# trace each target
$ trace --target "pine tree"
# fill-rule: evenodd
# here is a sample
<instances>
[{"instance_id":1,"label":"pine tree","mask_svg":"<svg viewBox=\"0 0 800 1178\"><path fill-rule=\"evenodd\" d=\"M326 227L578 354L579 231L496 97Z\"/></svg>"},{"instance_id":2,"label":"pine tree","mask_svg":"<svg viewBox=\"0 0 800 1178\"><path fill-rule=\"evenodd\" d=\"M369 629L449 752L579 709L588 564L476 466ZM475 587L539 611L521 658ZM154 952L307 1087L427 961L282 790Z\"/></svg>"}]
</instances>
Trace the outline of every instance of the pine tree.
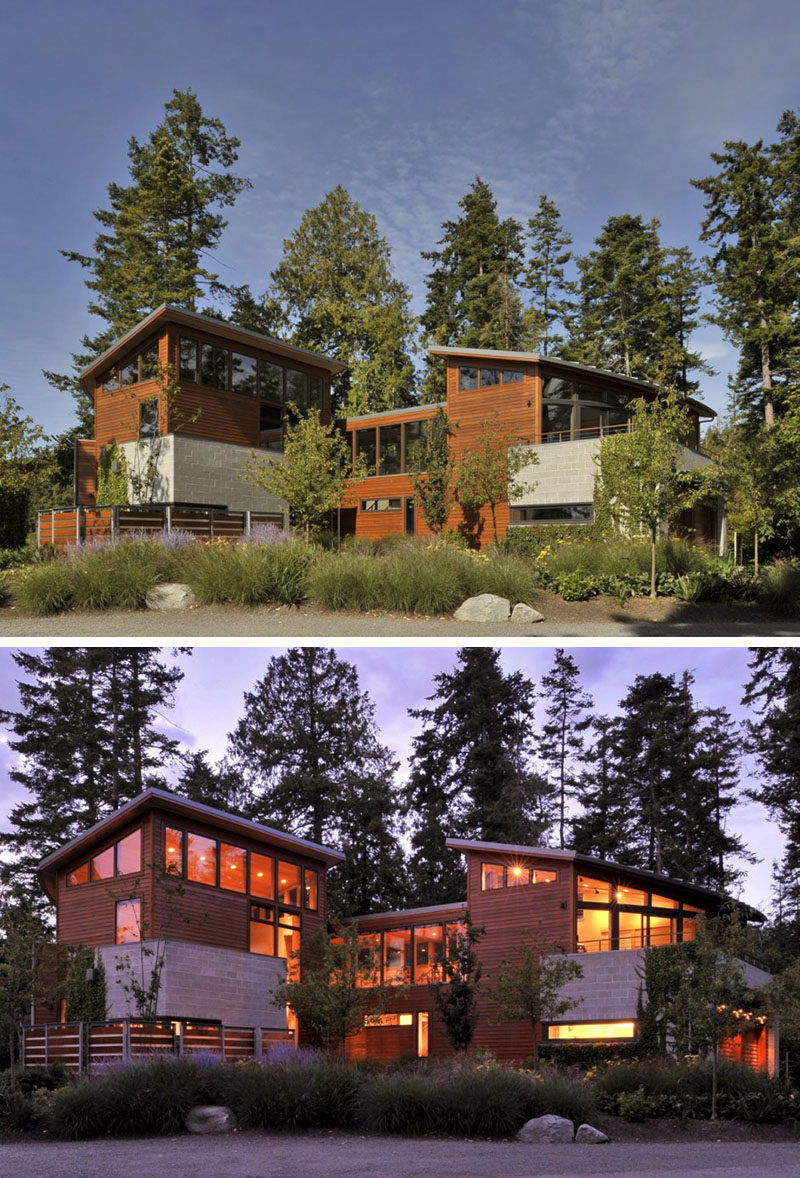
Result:
<instances>
[{"instance_id":1,"label":"pine tree","mask_svg":"<svg viewBox=\"0 0 800 1178\"><path fill-rule=\"evenodd\" d=\"M593 706L593 699L581 689L579 668L572 657L562 648L556 648L552 670L541 679L540 693L545 705L546 722L542 725L537 755L544 761L558 801L559 848L566 847L566 811L568 799L575 796L577 789L577 765L583 753L583 734L591 723L591 716L585 715Z\"/></svg>"},{"instance_id":2,"label":"pine tree","mask_svg":"<svg viewBox=\"0 0 800 1178\"><path fill-rule=\"evenodd\" d=\"M455 872L445 852L444 839L449 836L522 844L533 844L550 827L550 800L546 785L533 769L534 686L518 671L505 676L499 664L499 651L477 647L459 650L456 670L436 676L432 707L411 710L410 715L421 722L421 730L414 739L407 799L414 816L411 869L416 888L415 903L423 903L431 882L445 870L455 891Z\"/></svg>"},{"instance_id":3,"label":"pine tree","mask_svg":"<svg viewBox=\"0 0 800 1178\"><path fill-rule=\"evenodd\" d=\"M315 841L342 849L349 861L329 881L332 908L340 914L353 913L365 901L369 910L401 902L404 866L395 823L399 807L393 782L397 764L391 752L379 742L371 699L361 692L355 667L325 648L293 648L270 661L265 676L244 699L244 713L230 739L230 761L254 799L249 816Z\"/></svg>"},{"instance_id":4,"label":"pine tree","mask_svg":"<svg viewBox=\"0 0 800 1178\"><path fill-rule=\"evenodd\" d=\"M583 752L582 760L584 767L577 780L575 796L581 811L572 821L572 845L577 852L624 864L637 865L637 855L632 850L633 840L632 835L634 804L631 782L620 772L617 752L620 739L620 719L602 715L591 718L590 730L594 737L594 743Z\"/></svg>"},{"instance_id":5,"label":"pine tree","mask_svg":"<svg viewBox=\"0 0 800 1178\"><path fill-rule=\"evenodd\" d=\"M539 350L542 355L556 354L565 341L554 329L557 324L566 325L572 309L572 297L575 292L575 283L566 277L566 269L572 260L572 237L563 229L558 208L550 198L542 193L536 214L528 222L530 250L524 276L525 287L532 297L525 315L526 342L529 347Z\"/></svg>"},{"instance_id":6,"label":"pine tree","mask_svg":"<svg viewBox=\"0 0 800 1178\"><path fill-rule=\"evenodd\" d=\"M415 402L414 371L410 355L414 326L408 290L392 273L389 244L379 233L375 217L361 208L341 185L327 193L319 205L305 211L294 234L284 241L284 256L271 275L271 284L262 302L275 329L287 334L294 345L334 355L349 367L333 379L334 411L351 416L411 405ZM242 318L234 305L233 319Z\"/></svg>"},{"instance_id":7,"label":"pine tree","mask_svg":"<svg viewBox=\"0 0 800 1178\"><path fill-rule=\"evenodd\" d=\"M518 348L522 335L522 314L517 285L522 263L522 226L512 218L501 221L497 215L496 202L488 185L477 176L469 191L458 204L463 214L457 219L444 222L438 248L421 255L434 266L426 279L428 291L421 324L429 342L436 345L504 349ZM444 400L444 374L434 363L426 378L426 400Z\"/></svg>"},{"instance_id":8,"label":"pine tree","mask_svg":"<svg viewBox=\"0 0 800 1178\"><path fill-rule=\"evenodd\" d=\"M10 812L11 831L0 835L0 845L14 857L2 867L2 879L22 894L34 894L35 867L39 860L119 807L149 784L162 784L162 768L176 753L178 742L160 733L154 724L157 711L168 706L183 672L163 665L160 650L147 648L102 648L58 647L36 654L21 652L12 656L25 677L19 683L20 710L0 712L0 720L13 734L8 746L21 758L9 777L30 792L31 800L18 803Z\"/></svg>"},{"instance_id":9,"label":"pine tree","mask_svg":"<svg viewBox=\"0 0 800 1178\"><path fill-rule=\"evenodd\" d=\"M693 881L724 894L729 894L743 873L734 870L729 861L734 856L752 862L757 860L747 849L741 838L727 829L727 819L738 798L740 782L741 742L739 731L726 708L698 708L696 754L702 789L688 810L684 830L685 857L693 866L692 875Z\"/></svg>"},{"instance_id":10,"label":"pine tree","mask_svg":"<svg viewBox=\"0 0 800 1178\"><path fill-rule=\"evenodd\" d=\"M204 290L214 293L223 289L216 274L207 269L204 261L217 246L227 222L220 210L230 206L250 183L228 170L236 163L239 140L228 134L220 119L205 117L195 93L175 90L165 106L165 118L142 144L133 136L128 147L130 184L108 184L109 207L93 213L102 230L95 239L93 255L63 250L65 258L78 263L87 273L86 284L92 295L88 310L106 324L98 336L82 338L82 353L73 355L73 375L44 374L55 387L74 393L82 432L92 433L92 405L76 374L148 313L164 302L177 303L193 310Z\"/></svg>"}]
</instances>

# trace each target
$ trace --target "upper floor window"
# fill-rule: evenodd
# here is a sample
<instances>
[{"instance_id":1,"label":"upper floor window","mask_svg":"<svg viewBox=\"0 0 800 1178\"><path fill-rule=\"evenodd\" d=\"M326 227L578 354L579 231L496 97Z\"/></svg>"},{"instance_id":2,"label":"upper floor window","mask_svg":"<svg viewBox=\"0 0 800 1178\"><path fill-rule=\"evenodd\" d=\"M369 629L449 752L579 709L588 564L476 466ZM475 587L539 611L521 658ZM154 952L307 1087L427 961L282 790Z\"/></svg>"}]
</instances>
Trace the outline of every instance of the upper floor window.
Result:
<instances>
[{"instance_id":1,"label":"upper floor window","mask_svg":"<svg viewBox=\"0 0 800 1178\"><path fill-rule=\"evenodd\" d=\"M152 340L137 353L129 357L106 374L98 384L107 392L116 391L121 387L128 387L157 377L159 373L159 347L158 340Z\"/></svg>"},{"instance_id":2,"label":"upper floor window","mask_svg":"<svg viewBox=\"0 0 800 1178\"><path fill-rule=\"evenodd\" d=\"M225 390L229 388L229 354L227 349L210 344L202 343L200 347L200 383L207 387Z\"/></svg>"},{"instance_id":3,"label":"upper floor window","mask_svg":"<svg viewBox=\"0 0 800 1178\"><path fill-rule=\"evenodd\" d=\"M556 442L597 438L629 428L632 411L627 407L634 398L633 394L610 387L550 376L543 380L542 442Z\"/></svg>"},{"instance_id":4,"label":"upper floor window","mask_svg":"<svg viewBox=\"0 0 800 1178\"><path fill-rule=\"evenodd\" d=\"M494 367L479 367L465 365L458 368L458 391L468 391L479 388L486 388L504 384L520 382L524 379L525 373L520 369L510 369Z\"/></svg>"},{"instance_id":5,"label":"upper floor window","mask_svg":"<svg viewBox=\"0 0 800 1178\"><path fill-rule=\"evenodd\" d=\"M251 395L255 395L257 391L257 360L253 357L232 351L231 358L232 388L236 392Z\"/></svg>"},{"instance_id":6,"label":"upper floor window","mask_svg":"<svg viewBox=\"0 0 800 1178\"><path fill-rule=\"evenodd\" d=\"M66 882L70 887L94 881L108 879L118 876L137 873L141 870L141 827L116 842L110 845L67 873Z\"/></svg>"},{"instance_id":7,"label":"upper floor window","mask_svg":"<svg viewBox=\"0 0 800 1178\"><path fill-rule=\"evenodd\" d=\"M481 888L486 891L518 886L554 883L557 879L556 871L535 868L524 862L513 861L504 864L487 862L481 864Z\"/></svg>"},{"instance_id":8,"label":"upper floor window","mask_svg":"<svg viewBox=\"0 0 800 1178\"><path fill-rule=\"evenodd\" d=\"M378 475L391 475L400 473L402 468L401 457L401 425L397 424L379 427L379 452Z\"/></svg>"},{"instance_id":9,"label":"upper floor window","mask_svg":"<svg viewBox=\"0 0 800 1178\"><path fill-rule=\"evenodd\" d=\"M133 898L116 902L116 922L115 943L120 944L139 942L142 938L141 913L141 901L137 898Z\"/></svg>"},{"instance_id":10,"label":"upper floor window","mask_svg":"<svg viewBox=\"0 0 800 1178\"><path fill-rule=\"evenodd\" d=\"M139 409L139 439L148 440L157 437L159 433L159 403L157 397L140 402Z\"/></svg>"}]
</instances>

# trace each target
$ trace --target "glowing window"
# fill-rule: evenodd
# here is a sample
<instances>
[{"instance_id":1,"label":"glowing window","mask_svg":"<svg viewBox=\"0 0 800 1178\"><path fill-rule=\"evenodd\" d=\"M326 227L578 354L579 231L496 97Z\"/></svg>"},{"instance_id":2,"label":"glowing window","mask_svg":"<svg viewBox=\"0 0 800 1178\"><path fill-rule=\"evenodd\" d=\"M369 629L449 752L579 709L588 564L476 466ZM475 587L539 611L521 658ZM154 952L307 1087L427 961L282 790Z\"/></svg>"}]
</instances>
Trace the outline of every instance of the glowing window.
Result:
<instances>
[{"instance_id":1,"label":"glowing window","mask_svg":"<svg viewBox=\"0 0 800 1178\"><path fill-rule=\"evenodd\" d=\"M182 877L183 871L183 832L174 828L167 827L165 831L165 869L168 874Z\"/></svg>"},{"instance_id":2,"label":"glowing window","mask_svg":"<svg viewBox=\"0 0 800 1178\"><path fill-rule=\"evenodd\" d=\"M525 885L531 883L531 869L518 863L513 863L507 869L507 886L511 887Z\"/></svg>"},{"instance_id":3,"label":"glowing window","mask_svg":"<svg viewBox=\"0 0 800 1178\"><path fill-rule=\"evenodd\" d=\"M647 942L645 937L647 917L642 913L619 912L619 949L626 949L640 948Z\"/></svg>"},{"instance_id":4,"label":"glowing window","mask_svg":"<svg viewBox=\"0 0 800 1178\"><path fill-rule=\"evenodd\" d=\"M418 984L428 984L438 980L438 965L442 959L443 943L443 929L441 925L434 926L422 926L414 929L414 982Z\"/></svg>"},{"instance_id":5,"label":"glowing window","mask_svg":"<svg viewBox=\"0 0 800 1178\"><path fill-rule=\"evenodd\" d=\"M381 936L379 932L369 934L360 934L358 938L358 951L357 984L362 987L377 985L380 980L380 970Z\"/></svg>"},{"instance_id":6,"label":"glowing window","mask_svg":"<svg viewBox=\"0 0 800 1178\"><path fill-rule=\"evenodd\" d=\"M316 910L318 906L318 873L314 870L304 869L304 907L312 910Z\"/></svg>"},{"instance_id":7,"label":"glowing window","mask_svg":"<svg viewBox=\"0 0 800 1178\"><path fill-rule=\"evenodd\" d=\"M187 834L187 878L191 881L212 885L216 885L216 860L217 848L215 840L191 833Z\"/></svg>"},{"instance_id":8,"label":"glowing window","mask_svg":"<svg viewBox=\"0 0 800 1178\"><path fill-rule=\"evenodd\" d=\"M364 1025L366 1028L408 1026L413 1026L413 1013L386 1013L367 1015L364 1018Z\"/></svg>"},{"instance_id":9,"label":"glowing window","mask_svg":"<svg viewBox=\"0 0 800 1178\"><path fill-rule=\"evenodd\" d=\"M116 844L116 871L118 875L134 873L141 870L141 830L137 829Z\"/></svg>"},{"instance_id":10,"label":"glowing window","mask_svg":"<svg viewBox=\"0 0 800 1178\"><path fill-rule=\"evenodd\" d=\"M279 902L293 906L300 907L300 867L296 864L279 861L278 866L278 881L277 898Z\"/></svg>"},{"instance_id":11,"label":"glowing window","mask_svg":"<svg viewBox=\"0 0 800 1178\"><path fill-rule=\"evenodd\" d=\"M389 984L400 984L410 980L411 968L411 929L389 930L384 935L384 983Z\"/></svg>"},{"instance_id":12,"label":"glowing window","mask_svg":"<svg viewBox=\"0 0 800 1178\"><path fill-rule=\"evenodd\" d=\"M636 1023L632 1021L619 1021L617 1022L607 1022L576 1024L551 1025L548 1029L547 1036L549 1040L598 1040L602 1041L634 1038L636 1030Z\"/></svg>"},{"instance_id":13,"label":"glowing window","mask_svg":"<svg viewBox=\"0 0 800 1178\"><path fill-rule=\"evenodd\" d=\"M644 892L625 886L619 886L615 892L615 898L618 903L624 905L633 905L643 907L647 905L647 896Z\"/></svg>"},{"instance_id":14,"label":"glowing window","mask_svg":"<svg viewBox=\"0 0 800 1178\"><path fill-rule=\"evenodd\" d=\"M606 951L611 949L610 934L610 909L587 909L578 910L577 929L577 936L579 951L590 952Z\"/></svg>"},{"instance_id":15,"label":"glowing window","mask_svg":"<svg viewBox=\"0 0 800 1178\"><path fill-rule=\"evenodd\" d=\"M484 863L481 866L481 882L482 890L496 890L504 887L505 875L505 869L502 864Z\"/></svg>"},{"instance_id":16,"label":"glowing window","mask_svg":"<svg viewBox=\"0 0 800 1178\"><path fill-rule=\"evenodd\" d=\"M660 895L653 894L651 897L651 906L661 908L677 909L679 905L677 900L670 899Z\"/></svg>"},{"instance_id":17,"label":"glowing window","mask_svg":"<svg viewBox=\"0 0 800 1178\"><path fill-rule=\"evenodd\" d=\"M684 942L688 941L692 941L696 939L696 923L694 917L689 915L688 913L684 913L682 925L682 938Z\"/></svg>"},{"instance_id":18,"label":"glowing window","mask_svg":"<svg viewBox=\"0 0 800 1178\"><path fill-rule=\"evenodd\" d=\"M89 863L87 861L68 873L66 879L67 886L75 886L89 882Z\"/></svg>"},{"instance_id":19,"label":"glowing window","mask_svg":"<svg viewBox=\"0 0 800 1178\"><path fill-rule=\"evenodd\" d=\"M220 843L220 886L225 889L243 893L245 889L246 863L246 852L241 848L227 844Z\"/></svg>"},{"instance_id":20,"label":"glowing window","mask_svg":"<svg viewBox=\"0 0 800 1178\"><path fill-rule=\"evenodd\" d=\"M556 882L557 878L557 873L553 871L538 869L531 869L531 884L547 884Z\"/></svg>"},{"instance_id":21,"label":"glowing window","mask_svg":"<svg viewBox=\"0 0 800 1178\"><path fill-rule=\"evenodd\" d=\"M677 939L676 931L677 929L677 921L668 917L664 917L651 915L649 918L649 944L652 946L657 945L674 943Z\"/></svg>"},{"instance_id":22,"label":"glowing window","mask_svg":"<svg viewBox=\"0 0 800 1178\"><path fill-rule=\"evenodd\" d=\"M250 852L250 890L251 894L267 899L274 899L274 859L257 853Z\"/></svg>"},{"instance_id":23,"label":"glowing window","mask_svg":"<svg viewBox=\"0 0 800 1178\"><path fill-rule=\"evenodd\" d=\"M274 909L259 905L250 905L250 951L257 954L275 956L275 948Z\"/></svg>"},{"instance_id":24,"label":"glowing window","mask_svg":"<svg viewBox=\"0 0 800 1178\"><path fill-rule=\"evenodd\" d=\"M91 880L99 880L112 878L114 874L114 848L113 845L91 859Z\"/></svg>"},{"instance_id":25,"label":"glowing window","mask_svg":"<svg viewBox=\"0 0 800 1178\"><path fill-rule=\"evenodd\" d=\"M141 941L141 903L139 899L130 899L116 902L116 944L122 944Z\"/></svg>"},{"instance_id":26,"label":"glowing window","mask_svg":"<svg viewBox=\"0 0 800 1178\"><path fill-rule=\"evenodd\" d=\"M610 903L611 897L611 888L609 882L578 875L578 902Z\"/></svg>"}]
</instances>

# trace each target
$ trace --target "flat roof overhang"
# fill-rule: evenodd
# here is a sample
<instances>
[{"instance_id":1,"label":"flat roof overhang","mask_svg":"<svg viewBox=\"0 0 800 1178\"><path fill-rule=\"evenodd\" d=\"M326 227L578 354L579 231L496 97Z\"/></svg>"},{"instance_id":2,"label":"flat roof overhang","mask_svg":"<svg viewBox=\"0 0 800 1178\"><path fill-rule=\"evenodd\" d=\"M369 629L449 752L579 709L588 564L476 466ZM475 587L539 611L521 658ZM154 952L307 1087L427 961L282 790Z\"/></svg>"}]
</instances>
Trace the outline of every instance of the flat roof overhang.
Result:
<instances>
[{"instance_id":1,"label":"flat roof overhang","mask_svg":"<svg viewBox=\"0 0 800 1178\"><path fill-rule=\"evenodd\" d=\"M321 861L327 868L344 861L346 857L342 852L226 812L155 787L150 787L42 860L36 869L47 894L55 903L57 874L60 867L84 851L89 852L92 847L153 810L163 810L178 817L206 823L228 833L263 840L265 844Z\"/></svg>"}]
</instances>

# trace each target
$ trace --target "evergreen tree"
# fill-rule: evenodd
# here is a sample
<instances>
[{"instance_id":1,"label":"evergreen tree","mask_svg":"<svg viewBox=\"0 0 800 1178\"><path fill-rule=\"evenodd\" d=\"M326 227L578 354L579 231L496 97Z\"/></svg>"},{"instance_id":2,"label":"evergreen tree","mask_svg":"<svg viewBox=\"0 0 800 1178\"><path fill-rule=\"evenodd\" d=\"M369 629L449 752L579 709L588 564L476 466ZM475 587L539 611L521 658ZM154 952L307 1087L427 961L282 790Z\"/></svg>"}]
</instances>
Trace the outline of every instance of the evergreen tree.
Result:
<instances>
[{"instance_id":1,"label":"evergreen tree","mask_svg":"<svg viewBox=\"0 0 800 1178\"><path fill-rule=\"evenodd\" d=\"M532 298L525 314L526 341L528 346L546 356L558 352L565 339L553 330L557 324L566 325L571 314L575 283L566 278L566 269L572 260L572 237L563 229L557 205L543 193L539 198L538 212L528 221L530 250L524 276L525 286Z\"/></svg>"},{"instance_id":2,"label":"evergreen tree","mask_svg":"<svg viewBox=\"0 0 800 1178\"><path fill-rule=\"evenodd\" d=\"M236 163L239 140L229 135L219 119L206 117L194 92L175 90L170 101L165 104L165 118L142 144L133 136L128 147L130 184L108 184L109 207L93 213L102 230L95 239L93 255L63 250L65 258L78 263L87 273L86 284L92 295L88 310L106 324L97 337L84 336L81 353L73 356L74 375L44 374L57 389L72 391L76 399L82 433L92 433L92 405L76 375L145 315L164 302L176 303L193 310L204 289L213 292L223 289L216 275L205 267L205 260L216 247L227 222L220 210L232 205L249 182L228 170Z\"/></svg>"},{"instance_id":3,"label":"evergreen tree","mask_svg":"<svg viewBox=\"0 0 800 1178\"><path fill-rule=\"evenodd\" d=\"M733 886L741 877L741 872L733 869L729 863L733 855L751 862L757 862L739 837L727 829L727 818L739 795L741 750L740 733L726 708L698 708L696 754L702 788L695 798L689 800L683 834L685 860L693 865L693 881L724 894L730 894Z\"/></svg>"},{"instance_id":4,"label":"evergreen tree","mask_svg":"<svg viewBox=\"0 0 800 1178\"><path fill-rule=\"evenodd\" d=\"M546 785L533 770L534 686L518 671L505 676L499 664L499 651L477 647L459 650L456 670L436 676L432 707L411 710L410 715L421 722L421 731L414 739L407 799L414 816L411 869L416 903L428 902L429 886L445 872L455 891L455 875L443 846L447 836L523 844L533 844L550 827L550 800Z\"/></svg>"},{"instance_id":5,"label":"evergreen tree","mask_svg":"<svg viewBox=\"0 0 800 1178\"><path fill-rule=\"evenodd\" d=\"M469 191L459 202L461 217L443 223L439 248L421 254L434 267L426 278L427 296L421 323L428 340L435 345L506 349L519 348L522 334L522 316L517 283L522 264L522 226L512 218L501 221L497 215L496 202L488 185L477 176ZM435 363L428 371L425 391L427 400L444 400L444 373Z\"/></svg>"},{"instance_id":6,"label":"evergreen tree","mask_svg":"<svg viewBox=\"0 0 800 1178\"><path fill-rule=\"evenodd\" d=\"M12 656L25 677L19 683L20 710L0 712L0 721L13 733L7 744L20 758L9 777L28 791L32 798L17 804L10 812L11 831L0 834L0 846L12 854L14 860L3 865L0 877L22 894L34 894L35 867L39 860L119 807L149 784L161 784L161 769L176 753L178 742L160 733L154 725L157 712L171 704L173 693L184 674L178 669L164 666L159 649L58 647L36 654L21 652Z\"/></svg>"},{"instance_id":7,"label":"evergreen tree","mask_svg":"<svg viewBox=\"0 0 800 1178\"><path fill-rule=\"evenodd\" d=\"M562 648L556 648L552 670L541 679L540 692L545 705L546 721L541 729L538 752L540 758L545 762L558 803L559 848L566 847L566 809L568 799L575 796L577 789L577 765L583 754L583 734L591 723L591 716L585 715L593 706L593 699L581 689L579 669L573 658Z\"/></svg>"},{"instance_id":8,"label":"evergreen tree","mask_svg":"<svg viewBox=\"0 0 800 1178\"><path fill-rule=\"evenodd\" d=\"M252 805L253 800L237 772L224 761L215 767L208 763L208 755L206 751L198 751L186 757L183 769L177 783L176 792L194 801L246 817Z\"/></svg>"},{"instance_id":9,"label":"evergreen tree","mask_svg":"<svg viewBox=\"0 0 800 1178\"><path fill-rule=\"evenodd\" d=\"M638 856L632 850L633 841L632 834L634 801L630 782L620 773L617 753L620 736L618 719L600 715L591 718L590 730L594 737L594 743L584 751L582 758L584 767L576 782L576 799L581 809L579 814L572 821L572 845L576 851L623 864L636 865Z\"/></svg>"},{"instance_id":10,"label":"evergreen tree","mask_svg":"<svg viewBox=\"0 0 800 1178\"><path fill-rule=\"evenodd\" d=\"M317 207L306 210L295 233L284 241L284 257L271 275L271 285L262 302L268 319L297 346L331 354L348 365L347 371L333 378L334 411L353 416L406 406L415 403L414 372L410 354L414 326L408 289L392 274L390 250L387 241L379 233L375 217L361 208L341 185L327 194ZM247 291L233 311L234 320L253 319L253 308L246 305Z\"/></svg>"},{"instance_id":11,"label":"evergreen tree","mask_svg":"<svg viewBox=\"0 0 800 1178\"><path fill-rule=\"evenodd\" d=\"M714 370L697 351L690 348L689 339L700 323L700 308L703 271L687 247L665 249L661 280L663 316L660 321L662 354L659 362L650 375L653 380L675 388L682 394L690 395L696 392L700 381L689 379L692 372L714 375Z\"/></svg>"},{"instance_id":12,"label":"evergreen tree","mask_svg":"<svg viewBox=\"0 0 800 1178\"><path fill-rule=\"evenodd\" d=\"M393 783L397 764L390 751L380 743L374 720L374 705L360 689L355 667L324 648L293 648L270 661L265 677L244 698L244 715L230 737L231 764L253 796L250 816L307 838L339 848L347 855L347 862L329 881L331 907L340 914L402 904L404 864L394 821L399 809Z\"/></svg>"}]
</instances>

